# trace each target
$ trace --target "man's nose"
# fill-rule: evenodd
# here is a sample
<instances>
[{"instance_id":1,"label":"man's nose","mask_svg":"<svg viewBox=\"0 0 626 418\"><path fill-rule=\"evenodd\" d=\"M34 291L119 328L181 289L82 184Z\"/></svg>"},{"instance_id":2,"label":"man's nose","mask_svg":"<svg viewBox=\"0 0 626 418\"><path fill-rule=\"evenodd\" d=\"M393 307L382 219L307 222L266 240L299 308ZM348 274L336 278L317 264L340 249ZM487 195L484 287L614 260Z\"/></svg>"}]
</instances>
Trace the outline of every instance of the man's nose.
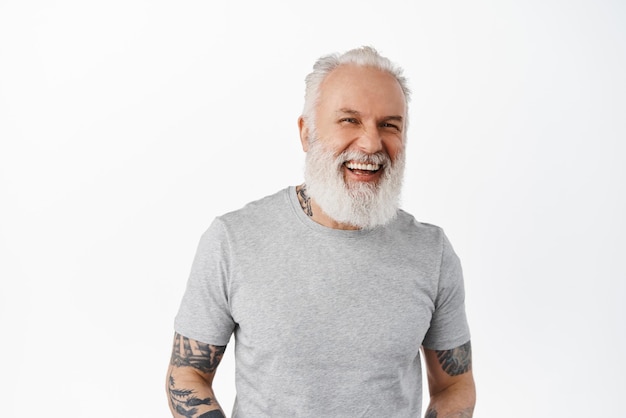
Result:
<instances>
[{"instance_id":1,"label":"man's nose","mask_svg":"<svg viewBox=\"0 0 626 418\"><path fill-rule=\"evenodd\" d=\"M357 145L360 150L366 153L370 154L378 152L383 149L382 139L380 133L376 127L364 127L363 131L358 139Z\"/></svg>"}]
</instances>

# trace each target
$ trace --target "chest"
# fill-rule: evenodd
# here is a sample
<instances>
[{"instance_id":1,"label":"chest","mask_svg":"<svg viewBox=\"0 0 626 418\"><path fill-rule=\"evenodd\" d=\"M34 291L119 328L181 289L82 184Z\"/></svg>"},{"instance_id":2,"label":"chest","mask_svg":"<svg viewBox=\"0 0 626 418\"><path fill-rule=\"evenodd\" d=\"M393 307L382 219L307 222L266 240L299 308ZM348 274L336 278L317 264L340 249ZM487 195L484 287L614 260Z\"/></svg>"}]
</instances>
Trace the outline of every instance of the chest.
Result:
<instances>
[{"instance_id":1,"label":"chest","mask_svg":"<svg viewBox=\"0 0 626 418\"><path fill-rule=\"evenodd\" d=\"M230 293L231 312L237 324L236 337L239 344L255 348L261 356L264 350L271 351L284 349L288 351L316 352L323 358L343 357L349 352L360 353L353 361L370 361L384 353L386 358L402 362L413 362L429 326L434 306L438 271L434 260L425 259L423 255L342 248L341 251L316 247L305 257L281 256L272 251L259 250L254 258L238 263L239 269L234 272Z\"/></svg>"}]
</instances>

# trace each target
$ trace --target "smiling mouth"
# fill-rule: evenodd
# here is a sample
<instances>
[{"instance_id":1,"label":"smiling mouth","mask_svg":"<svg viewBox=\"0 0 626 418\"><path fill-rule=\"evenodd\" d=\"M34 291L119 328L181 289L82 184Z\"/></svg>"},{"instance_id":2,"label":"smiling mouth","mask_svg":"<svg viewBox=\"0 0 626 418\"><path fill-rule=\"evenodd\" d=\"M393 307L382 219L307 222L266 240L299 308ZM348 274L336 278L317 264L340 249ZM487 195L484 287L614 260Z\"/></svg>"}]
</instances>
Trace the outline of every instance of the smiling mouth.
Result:
<instances>
[{"instance_id":1,"label":"smiling mouth","mask_svg":"<svg viewBox=\"0 0 626 418\"><path fill-rule=\"evenodd\" d=\"M378 172L383 166L380 164L366 163L362 163L351 161L344 162L344 166L353 172L362 172L366 173L371 174Z\"/></svg>"}]
</instances>

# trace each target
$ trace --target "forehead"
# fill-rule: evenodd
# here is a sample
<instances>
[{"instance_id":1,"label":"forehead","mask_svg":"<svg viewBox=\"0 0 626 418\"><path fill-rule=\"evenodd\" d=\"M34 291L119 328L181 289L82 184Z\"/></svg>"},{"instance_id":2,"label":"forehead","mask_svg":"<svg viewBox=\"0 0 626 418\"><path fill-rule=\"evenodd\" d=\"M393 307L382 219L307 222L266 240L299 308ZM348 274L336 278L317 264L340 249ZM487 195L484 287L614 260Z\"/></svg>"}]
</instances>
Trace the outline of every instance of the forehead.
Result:
<instances>
[{"instance_id":1,"label":"forehead","mask_svg":"<svg viewBox=\"0 0 626 418\"><path fill-rule=\"evenodd\" d=\"M331 72L321 84L319 102L320 111L335 111L341 109L352 109L364 113L370 113L375 116L402 115L406 114L406 100L400 85L393 75L373 67L359 66L347 64L338 67Z\"/></svg>"}]
</instances>

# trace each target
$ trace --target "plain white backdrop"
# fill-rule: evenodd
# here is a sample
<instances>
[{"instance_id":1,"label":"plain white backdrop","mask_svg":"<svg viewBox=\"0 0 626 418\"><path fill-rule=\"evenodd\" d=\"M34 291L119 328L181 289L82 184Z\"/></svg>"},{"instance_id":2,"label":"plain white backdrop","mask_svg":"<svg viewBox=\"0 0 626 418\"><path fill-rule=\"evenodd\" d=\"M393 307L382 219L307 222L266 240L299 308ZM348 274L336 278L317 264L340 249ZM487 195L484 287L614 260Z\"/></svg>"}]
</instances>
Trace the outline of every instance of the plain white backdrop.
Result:
<instances>
[{"instance_id":1,"label":"plain white backdrop","mask_svg":"<svg viewBox=\"0 0 626 418\"><path fill-rule=\"evenodd\" d=\"M302 180L303 160L296 124L302 105L305 77L317 56L369 44L405 68L413 93L403 207L422 221L443 226L462 260L466 279L468 316L472 327L478 418L621 416L623 409L626 339L626 267L626 5L619 0L337 1L295 2L123 1L0 1L0 357L3 361L0 387L2 417L169 417L164 386L173 333L173 322L200 235L216 216ZM218 398L229 413L234 397L232 342L215 379Z\"/></svg>"}]
</instances>

